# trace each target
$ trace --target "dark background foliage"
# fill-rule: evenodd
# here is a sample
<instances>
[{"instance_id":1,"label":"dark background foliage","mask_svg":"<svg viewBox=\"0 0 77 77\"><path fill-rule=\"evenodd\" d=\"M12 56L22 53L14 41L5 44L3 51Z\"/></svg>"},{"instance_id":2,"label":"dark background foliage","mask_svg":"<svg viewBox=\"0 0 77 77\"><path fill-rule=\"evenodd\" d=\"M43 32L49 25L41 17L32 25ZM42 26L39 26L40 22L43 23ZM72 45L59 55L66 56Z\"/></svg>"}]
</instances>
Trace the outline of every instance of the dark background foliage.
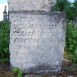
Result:
<instances>
[{"instance_id":1,"label":"dark background foliage","mask_svg":"<svg viewBox=\"0 0 77 77\"><path fill-rule=\"evenodd\" d=\"M76 19L77 15L77 0L74 1L76 2L71 3L67 0L57 0L57 4L55 5L54 10L55 11L65 12L66 13L66 17L68 20L72 20Z\"/></svg>"},{"instance_id":2,"label":"dark background foliage","mask_svg":"<svg viewBox=\"0 0 77 77\"><path fill-rule=\"evenodd\" d=\"M9 60L9 37L10 29L10 25L9 21L4 21L6 22L0 22L0 61L5 60Z\"/></svg>"}]
</instances>

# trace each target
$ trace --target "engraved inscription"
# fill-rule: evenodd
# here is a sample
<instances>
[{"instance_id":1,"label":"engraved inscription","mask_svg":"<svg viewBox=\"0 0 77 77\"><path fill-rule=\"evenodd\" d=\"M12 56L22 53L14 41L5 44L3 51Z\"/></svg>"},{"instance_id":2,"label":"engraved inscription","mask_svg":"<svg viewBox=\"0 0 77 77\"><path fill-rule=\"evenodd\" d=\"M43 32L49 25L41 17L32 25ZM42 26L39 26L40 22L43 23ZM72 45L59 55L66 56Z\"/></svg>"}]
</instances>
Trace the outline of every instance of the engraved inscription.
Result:
<instances>
[{"instance_id":1,"label":"engraved inscription","mask_svg":"<svg viewBox=\"0 0 77 77\"><path fill-rule=\"evenodd\" d=\"M25 49L29 50L29 47L31 50L30 46L37 46L37 43L39 47L44 46L46 46L44 44L40 45L42 41L43 42L47 42L45 43L48 44L54 42L55 44L55 38L51 37L53 36L57 36L56 33L57 35L57 31L56 31L60 26L61 21L59 20L58 19L58 15L56 18L55 16L51 17L47 15L41 16L42 15L34 16L36 15L30 16L31 15L27 15L23 17L23 16L18 17L18 16L14 18L16 19L12 20L14 23L12 27L13 28L12 31L13 29L12 33L14 37L13 40L14 45L15 44L19 46L17 46L17 50L21 49ZM21 45L19 45L17 44L21 43ZM13 17L15 16L10 16ZM18 22L21 21L23 22ZM19 17L19 21L18 19ZM59 31L60 33L60 30Z\"/></svg>"},{"instance_id":2,"label":"engraved inscription","mask_svg":"<svg viewBox=\"0 0 77 77\"><path fill-rule=\"evenodd\" d=\"M11 25L10 40L11 38L10 43L10 52L11 62L14 67L19 67L23 69L27 69L26 70L30 68L31 67L40 66L45 64L46 66L50 66L52 70L50 71L59 70L60 70L59 65L60 65L62 61L64 48L65 32L64 27L65 29L65 18L61 15L63 14L55 13L56 14L52 13L51 15L46 14L44 15L40 15L39 13L39 15L20 13L11 13L10 16ZM50 68L46 68L47 71Z\"/></svg>"}]
</instances>

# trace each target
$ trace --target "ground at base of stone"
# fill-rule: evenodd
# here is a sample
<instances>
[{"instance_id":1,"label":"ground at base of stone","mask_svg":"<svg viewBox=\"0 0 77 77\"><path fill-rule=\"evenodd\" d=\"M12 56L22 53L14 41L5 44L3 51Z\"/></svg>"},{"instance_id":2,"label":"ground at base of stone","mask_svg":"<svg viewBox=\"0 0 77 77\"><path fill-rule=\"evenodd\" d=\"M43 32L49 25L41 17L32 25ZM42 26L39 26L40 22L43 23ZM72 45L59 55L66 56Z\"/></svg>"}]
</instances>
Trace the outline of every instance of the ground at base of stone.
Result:
<instances>
[{"instance_id":1,"label":"ground at base of stone","mask_svg":"<svg viewBox=\"0 0 77 77\"><path fill-rule=\"evenodd\" d=\"M17 77L11 72L10 67L10 63L6 62L2 63L4 62L0 62L0 77Z\"/></svg>"},{"instance_id":2,"label":"ground at base of stone","mask_svg":"<svg viewBox=\"0 0 77 77\"><path fill-rule=\"evenodd\" d=\"M29 74L25 75L27 74L23 75L23 77L77 77L77 65L72 64L71 62L63 61L63 67L61 73L54 75L55 74L51 75L52 74L44 75L33 74ZM0 62L0 77L18 77L14 75L10 70L10 63L5 62L5 63Z\"/></svg>"}]
</instances>

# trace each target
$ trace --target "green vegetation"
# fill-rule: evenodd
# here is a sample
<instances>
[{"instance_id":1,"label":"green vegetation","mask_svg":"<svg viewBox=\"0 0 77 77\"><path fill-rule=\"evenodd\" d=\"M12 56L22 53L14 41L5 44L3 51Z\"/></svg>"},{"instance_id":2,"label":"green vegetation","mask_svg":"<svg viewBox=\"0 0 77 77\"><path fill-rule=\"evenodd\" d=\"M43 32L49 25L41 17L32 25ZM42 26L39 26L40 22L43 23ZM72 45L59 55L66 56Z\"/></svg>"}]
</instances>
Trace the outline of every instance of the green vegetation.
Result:
<instances>
[{"instance_id":1,"label":"green vegetation","mask_svg":"<svg viewBox=\"0 0 77 77\"><path fill-rule=\"evenodd\" d=\"M6 22L0 22L0 62L3 61L4 62L5 61L9 61L9 37L10 29L10 25L9 21L4 21Z\"/></svg>"},{"instance_id":2,"label":"green vegetation","mask_svg":"<svg viewBox=\"0 0 77 77\"><path fill-rule=\"evenodd\" d=\"M22 77L23 73L21 69L14 67L12 71L17 77Z\"/></svg>"},{"instance_id":3,"label":"green vegetation","mask_svg":"<svg viewBox=\"0 0 77 77\"><path fill-rule=\"evenodd\" d=\"M66 53L67 53L69 58L72 62L76 64L77 62L77 26L76 26L73 24L70 25L68 22L66 30Z\"/></svg>"},{"instance_id":4,"label":"green vegetation","mask_svg":"<svg viewBox=\"0 0 77 77\"><path fill-rule=\"evenodd\" d=\"M76 2L72 3L71 3L67 0L57 0L57 4L55 5L54 10L55 11L65 12L66 14L66 18L69 20L74 20L77 16L77 0L74 1Z\"/></svg>"}]
</instances>

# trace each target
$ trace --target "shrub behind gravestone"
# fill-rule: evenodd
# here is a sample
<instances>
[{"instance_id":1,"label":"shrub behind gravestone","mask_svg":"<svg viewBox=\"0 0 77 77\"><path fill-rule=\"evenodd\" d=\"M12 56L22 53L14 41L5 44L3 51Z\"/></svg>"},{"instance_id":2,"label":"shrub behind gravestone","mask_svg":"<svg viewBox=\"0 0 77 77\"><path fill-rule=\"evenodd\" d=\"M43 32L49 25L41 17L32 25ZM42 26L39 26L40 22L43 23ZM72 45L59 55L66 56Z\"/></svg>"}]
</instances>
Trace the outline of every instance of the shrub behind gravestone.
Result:
<instances>
[{"instance_id":1,"label":"shrub behind gravestone","mask_svg":"<svg viewBox=\"0 0 77 77\"><path fill-rule=\"evenodd\" d=\"M66 45L67 53L69 58L73 63L77 64L77 27L73 24L69 25L71 24L67 24L67 28L66 32L67 30L66 35Z\"/></svg>"},{"instance_id":2,"label":"shrub behind gravestone","mask_svg":"<svg viewBox=\"0 0 77 77\"><path fill-rule=\"evenodd\" d=\"M0 61L4 61L9 60L9 35L10 31L9 30L10 28L9 23L10 25L9 21L4 21L6 22L0 22Z\"/></svg>"}]
</instances>

